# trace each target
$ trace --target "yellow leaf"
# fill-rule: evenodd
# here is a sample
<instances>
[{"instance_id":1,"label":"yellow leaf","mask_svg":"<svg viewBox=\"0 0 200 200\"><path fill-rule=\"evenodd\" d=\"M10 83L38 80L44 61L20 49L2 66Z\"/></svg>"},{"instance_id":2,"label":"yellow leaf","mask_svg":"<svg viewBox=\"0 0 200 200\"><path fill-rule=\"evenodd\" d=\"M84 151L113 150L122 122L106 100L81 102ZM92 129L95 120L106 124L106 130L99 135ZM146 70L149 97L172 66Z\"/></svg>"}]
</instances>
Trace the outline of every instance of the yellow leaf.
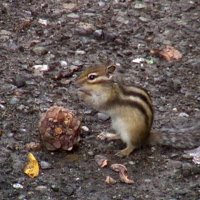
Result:
<instances>
[{"instance_id":1,"label":"yellow leaf","mask_svg":"<svg viewBox=\"0 0 200 200\"><path fill-rule=\"evenodd\" d=\"M25 166L24 169L24 173L28 175L29 177L33 178L38 176L39 174L39 164L37 160L33 154L31 153L29 153L27 157L28 161Z\"/></svg>"}]
</instances>

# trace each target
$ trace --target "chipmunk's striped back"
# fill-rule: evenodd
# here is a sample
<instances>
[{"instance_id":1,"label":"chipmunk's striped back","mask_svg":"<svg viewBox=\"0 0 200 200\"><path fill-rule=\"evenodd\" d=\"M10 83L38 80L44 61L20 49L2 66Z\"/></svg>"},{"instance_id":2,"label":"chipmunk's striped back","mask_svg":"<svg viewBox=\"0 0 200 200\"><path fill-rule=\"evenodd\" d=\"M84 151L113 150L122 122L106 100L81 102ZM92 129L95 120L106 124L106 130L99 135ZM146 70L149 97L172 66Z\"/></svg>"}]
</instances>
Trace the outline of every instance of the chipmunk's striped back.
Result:
<instances>
[{"instance_id":1,"label":"chipmunk's striped back","mask_svg":"<svg viewBox=\"0 0 200 200\"><path fill-rule=\"evenodd\" d=\"M121 91L121 93L123 96L124 100L130 100L128 101L132 102L132 106L135 107L140 110L143 115L144 115L149 128L151 128L153 120L153 110L151 98L147 91L143 88L134 86L127 87L119 86Z\"/></svg>"},{"instance_id":2,"label":"chipmunk's striped back","mask_svg":"<svg viewBox=\"0 0 200 200\"><path fill-rule=\"evenodd\" d=\"M119 107L120 108L122 113L128 106L128 111L129 113L133 112L138 111L138 117L142 116L145 122L145 124L147 131L150 131L152 125L153 119L153 110L151 98L147 91L144 89L140 87L136 87L132 86L128 87L129 86L123 86L117 83L113 83L112 94L111 98L109 98L105 106L104 111L108 113L110 109L113 114L116 109L118 109L116 112L119 112ZM134 123L134 118L133 121Z\"/></svg>"}]
</instances>

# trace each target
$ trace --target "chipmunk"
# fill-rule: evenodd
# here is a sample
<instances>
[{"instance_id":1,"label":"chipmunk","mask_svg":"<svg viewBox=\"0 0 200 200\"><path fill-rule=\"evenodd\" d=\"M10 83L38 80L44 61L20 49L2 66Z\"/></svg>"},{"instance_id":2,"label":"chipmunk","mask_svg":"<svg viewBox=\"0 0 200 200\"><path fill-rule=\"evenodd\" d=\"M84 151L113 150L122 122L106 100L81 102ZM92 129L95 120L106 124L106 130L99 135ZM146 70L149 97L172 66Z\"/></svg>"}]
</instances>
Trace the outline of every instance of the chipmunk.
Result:
<instances>
[{"instance_id":1,"label":"chipmunk","mask_svg":"<svg viewBox=\"0 0 200 200\"><path fill-rule=\"evenodd\" d=\"M126 144L126 148L118 152L117 155L121 157L129 155L134 150L142 145L148 140L153 121L153 108L151 98L147 91L142 88L134 86L125 86L113 81L112 77L115 70L116 66L112 64L108 65L100 65L93 67L89 67L77 78L76 83L79 89L78 96L86 103L99 111L103 112L107 114L111 117L112 125L113 128L116 132L116 134L110 134L108 133L107 137L111 139L116 139L120 138Z\"/></svg>"}]
</instances>

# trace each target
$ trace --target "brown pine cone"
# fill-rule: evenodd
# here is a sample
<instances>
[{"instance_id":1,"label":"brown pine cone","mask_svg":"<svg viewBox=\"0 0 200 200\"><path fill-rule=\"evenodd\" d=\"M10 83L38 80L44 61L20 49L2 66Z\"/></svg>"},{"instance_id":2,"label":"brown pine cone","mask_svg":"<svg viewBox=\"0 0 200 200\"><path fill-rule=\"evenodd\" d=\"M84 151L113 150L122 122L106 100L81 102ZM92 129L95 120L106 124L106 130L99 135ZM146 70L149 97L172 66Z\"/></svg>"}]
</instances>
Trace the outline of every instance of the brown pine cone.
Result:
<instances>
[{"instance_id":1,"label":"brown pine cone","mask_svg":"<svg viewBox=\"0 0 200 200\"><path fill-rule=\"evenodd\" d=\"M73 112L63 107L55 106L53 106L48 109L46 113L43 114L39 123L39 128L42 145L48 150L53 151L62 149L63 150L71 151L72 150L74 145L78 143L80 138L80 125L81 123L78 119Z\"/></svg>"}]
</instances>

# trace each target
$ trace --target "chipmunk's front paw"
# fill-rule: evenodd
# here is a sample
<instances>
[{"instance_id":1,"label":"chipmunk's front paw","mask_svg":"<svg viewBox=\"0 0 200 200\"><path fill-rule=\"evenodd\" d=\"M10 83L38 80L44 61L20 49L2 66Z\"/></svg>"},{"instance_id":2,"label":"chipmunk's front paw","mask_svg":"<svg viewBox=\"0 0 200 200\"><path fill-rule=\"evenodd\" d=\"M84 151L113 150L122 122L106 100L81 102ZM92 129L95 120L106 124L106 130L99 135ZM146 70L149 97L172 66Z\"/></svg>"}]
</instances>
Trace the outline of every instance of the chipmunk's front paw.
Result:
<instances>
[{"instance_id":1,"label":"chipmunk's front paw","mask_svg":"<svg viewBox=\"0 0 200 200\"><path fill-rule=\"evenodd\" d=\"M113 140L120 139L119 135L111 133L105 132L100 133L98 136L97 134L97 139L104 140L108 140L109 141Z\"/></svg>"}]
</instances>

